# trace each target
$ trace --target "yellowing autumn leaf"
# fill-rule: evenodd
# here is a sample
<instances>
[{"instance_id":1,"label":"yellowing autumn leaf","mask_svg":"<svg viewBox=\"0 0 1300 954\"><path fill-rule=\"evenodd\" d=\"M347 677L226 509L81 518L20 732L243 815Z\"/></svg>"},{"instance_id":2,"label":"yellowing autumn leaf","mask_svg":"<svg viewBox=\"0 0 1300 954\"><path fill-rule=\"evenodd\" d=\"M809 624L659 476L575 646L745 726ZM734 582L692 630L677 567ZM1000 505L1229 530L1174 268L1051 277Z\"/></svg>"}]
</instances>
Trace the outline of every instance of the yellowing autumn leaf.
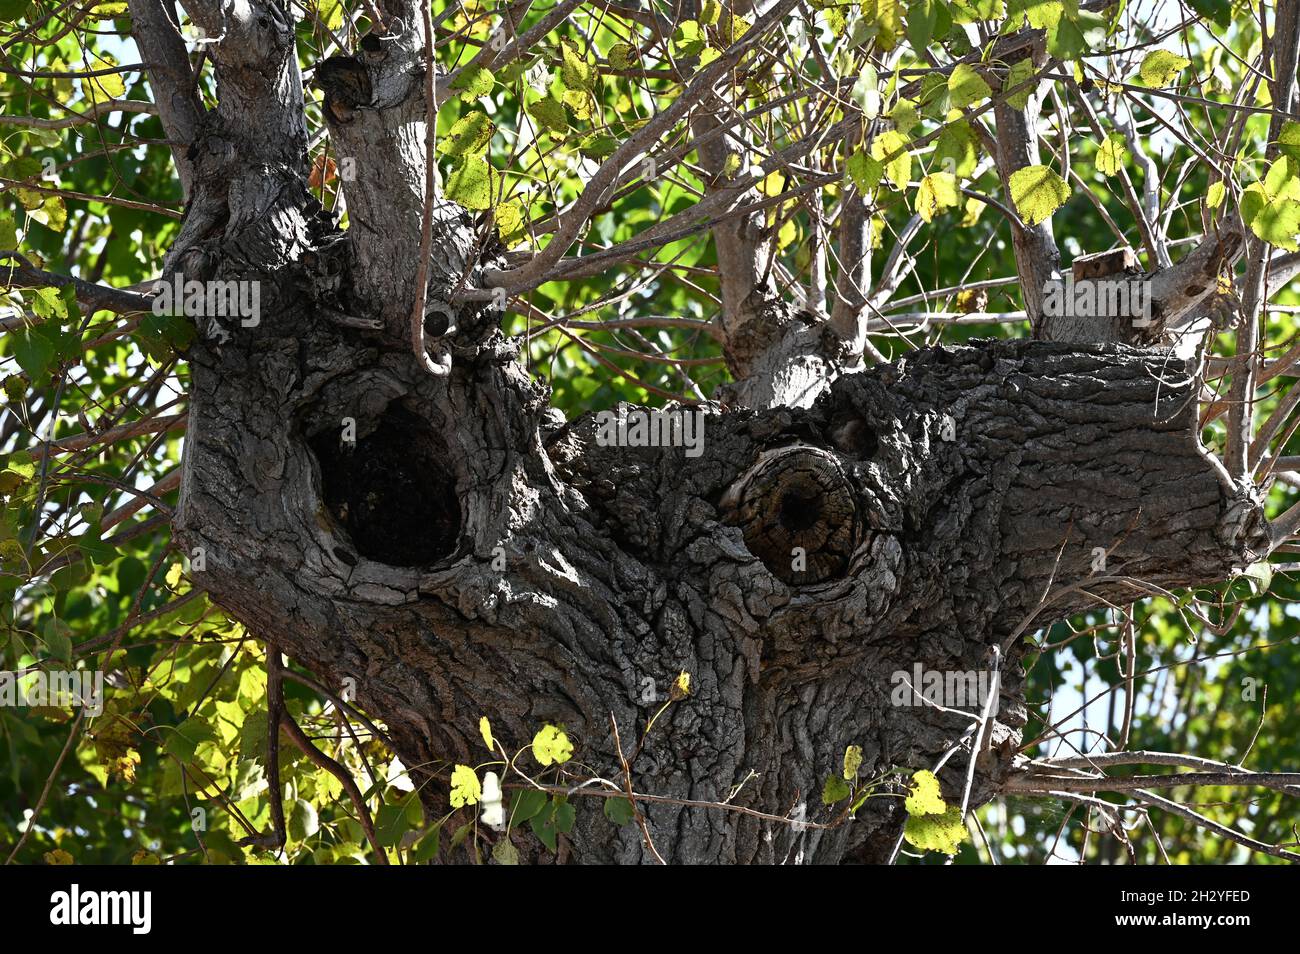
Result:
<instances>
[{"instance_id":1,"label":"yellowing autumn leaf","mask_svg":"<svg viewBox=\"0 0 1300 954\"><path fill-rule=\"evenodd\" d=\"M455 765L451 779L450 805L454 808L477 804L482 794L480 783L473 769L463 765Z\"/></svg>"},{"instance_id":2,"label":"yellowing autumn leaf","mask_svg":"<svg viewBox=\"0 0 1300 954\"><path fill-rule=\"evenodd\" d=\"M1139 76L1146 85L1152 88L1162 88L1170 84L1175 77L1191 64L1188 59L1163 49L1157 49L1147 54L1140 65Z\"/></svg>"},{"instance_id":3,"label":"yellowing autumn leaf","mask_svg":"<svg viewBox=\"0 0 1300 954\"><path fill-rule=\"evenodd\" d=\"M848 745L845 751L843 761L843 775L846 780L851 780L857 776L863 760L863 754L861 746L857 745Z\"/></svg>"},{"instance_id":4,"label":"yellowing autumn leaf","mask_svg":"<svg viewBox=\"0 0 1300 954\"><path fill-rule=\"evenodd\" d=\"M906 797L905 808L909 815L921 815L942 814L947 808L941 796L939 782L933 772L921 770L913 773L911 793Z\"/></svg>"},{"instance_id":5,"label":"yellowing autumn leaf","mask_svg":"<svg viewBox=\"0 0 1300 954\"><path fill-rule=\"evenodd\" d=\"M1118 175L1129 155L1128 149L1121 138L1114 136L1107 136L1098 151L1096 162L1097 169L1103 176L1113 176Z\"/></svg>"},{"instance_id":6,"label":"yellowing autumn leaf","mask_svg":"<svg viewBox=\"0 0 1300 954\"><path fill-rule=\"evenodd\" d=\"M533 742L533 752L536 759L541 765L562 764L570 759L573 751L573 747L564 731L547 723L535 736Z\"/></svg>"},{"instance_id":7,"label":"yellowing autumn leaf","mask_svg":"<svg viewBox=\"0 0 1300 954\"><path fill-rule=\"evenodd\" d=\"M940 172L927 175L922 179L916 195L916 211L924 221L931 222L934 216L944 209L958 207L960 194L957 185L956 177L952 173Z\"/></svg>"},{"instance_id":8,"label":"yellowing autumn leaf","mask_svg":"<svg viewBox=\"0 0 1300 954\"><path fill-rule=\"evenodd\" d=\"M862 0L861 11L863 19L869 28L875 27L876 44L882 49L887 51L893 49L904 30L903 19L903 0Z\"/></svg>"},{"instance_id":9,"label":"yellowing autumn leaf","mask_svg":"<svg viewBox=\"0 0 1300 954\"><path fill-rule=\"evenodd\" d=\"M923 851L938 851L951 856L956 854L960 845L968 836L958 806L952 806L942 813L921 815L910 815L905 823L904 836L909 844Z\"/></svg>"},{"instance_id":10,"label":"yellowing autumn leaf","mask_svg":"<svg viewBox=\"0 0 1300 954\"><path fill-rule=\"evenodd\" d=\"M495 750L495 745L491 729L490 723L487 717L483 715L479 722L479 728L482 739L489 750Z\"/></svg>"},{"instance_id":11,"label":"yellowing autumn leaf","mask_svg":"<svg viewBox=\"0 0 1300 954\"><path fill-rule=\"evenodd\" d=\"M951 106L955 109L962 109L990 96L991 90L988 84L971 65L960 62L953 70L948 81L948 88Z\"/></svg>"},{"instance_id":12,"label":"yellowing autumn leaf","mask_svg":"<svg viewBox=\"0 0 1300 954\"><path fill-rule=\"evenodd\" d=\"M910 180L912 160L908 148L908 140L896 130L888 130L877 135L872 144L871 157L882 162L886 178L899 189L905 188Z\"/></svg>"},{"instance_id":13,"label":"yellowing autumn leaf","mask_svg":"<svg viewBox=\"0 0 1300 954\"><path fill-rule=\"evenodd\" d=\"M1045 165L1032 165L1018 170L1011 175L1009 182L1011 197L1017 211L1027 225L1035 225L1045 220L1064 204L1070 194L1069 187L1062 178Z\"/></svg>"},{"instance_id":14,"label":"yellowing autumn leaf","mask_svg":"<svg viewBox=\"0 0 1300 954\"><path fill-rule=\"evenodd\" d=\"M83 77L80 81L82 92L86 99L100 103L123 98L126 91L125 82L121 73L107 73L101 76ZM110 69L118 65L117 60L109 54L88 58L87 73Z\"/></svg>"}]
</instances>

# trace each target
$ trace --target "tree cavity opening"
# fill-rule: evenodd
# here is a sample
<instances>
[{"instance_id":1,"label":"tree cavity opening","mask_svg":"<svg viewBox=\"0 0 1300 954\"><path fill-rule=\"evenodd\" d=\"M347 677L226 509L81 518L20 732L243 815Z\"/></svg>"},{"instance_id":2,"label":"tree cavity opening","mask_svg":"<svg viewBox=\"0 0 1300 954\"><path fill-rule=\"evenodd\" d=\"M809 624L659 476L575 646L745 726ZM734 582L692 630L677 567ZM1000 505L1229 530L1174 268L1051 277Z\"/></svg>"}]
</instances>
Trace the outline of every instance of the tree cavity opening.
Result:
<instances>
[{"instance_id":1,"label":"tree cavity opening","mask_svg":"<svg viewBox=\"0 0 1300 954\"><path fill-rule=\"evenodd\" d=\"M312 436L309 443L320 465L322 498L332 517L346 532L357 552L368 559L394 566L413 567L434 565L455 551L461 529L461 514L454 476L445 467L446 452L441 441L426 422L396 405L389 405L373 429L363 434L363 425L358 421L354 435L345 423Z\"/></svg>"},{"instance_id":2,"label":"tree cavity opening","mask_svg":"<svg viewBox=\"0 0 1300 954\"><path fill-rule=\"evenodd\" d=\"M765 452L756 464L728 490L720 504L727 522L741 528L747 548L776 576L788 584L815 584L842 577L847 572L854 550L864 533L857 511L856 495L836 457L818 448L798 444Z\"/></svg>"}]
</instances>

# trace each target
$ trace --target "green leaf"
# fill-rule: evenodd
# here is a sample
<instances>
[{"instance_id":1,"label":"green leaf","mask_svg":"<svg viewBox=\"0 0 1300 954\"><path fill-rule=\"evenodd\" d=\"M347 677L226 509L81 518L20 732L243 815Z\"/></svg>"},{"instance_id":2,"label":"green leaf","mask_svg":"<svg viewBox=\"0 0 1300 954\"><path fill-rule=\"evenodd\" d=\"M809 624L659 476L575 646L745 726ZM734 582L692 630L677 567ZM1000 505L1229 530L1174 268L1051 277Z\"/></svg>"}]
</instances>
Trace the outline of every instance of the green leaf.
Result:
<instances>
[{"instance_id":1,"label":"green leaf","mask_svg":"<svg viewBox=\"0 0 1300 954\"><path fill-rule=\"evenodd\" d=\"M626 798L606 798L604 804L604 814L611 822L620 827L629 824L635 818L632 802Z\"/></svg>"},{"instance_id":2,"label":"green leaf","mask_svg":"<svg viewBox=\"0 0 1300 954\"><path fill-rule=\"evenodd\" d=\"M482 211L491 207L493 191L494 171L485 158L469 157L452 171L448 177L444 192L446 197L473 211Z\"/></svg>"},{"instance_id":3,"label":"green leaf","mask_svg":"<svg viewBox=\"0 0 1300 954\"><path fill-rule=\"evenodd\" d=\"M1210 20L1223 29L1228 29L1232 22L1232 7L1231 0L1187 0L1188 5L1200 15Z\"/></svg>"},{"instance_id":4,"label":"green leaf","mask_svg":"<svg viewBox=\"0 0 1300 954\"><path fill-rule=\"evenodd\" d=\"M1267 592L1272 584L1273 576L1272 564L1266 560L1254 563L1247 567L1242 574L1250 581L1254 595L1258 596Z\"/></svg>"},{"instance_id":5,"label":"green leaf","mask_svg":"<svg viewBox=\"0 0 1300 954\"><path fill-rule=\"evenodd\" d=\"M1075 19L1068 17L1062 17L1054 30L1049 30L1047 47L1050 55L1061 60L1074 60L1087 51L1088 46L1083 33Z\"/></svg>"},{"instance_id":6,"label":"green leaf","mask_svg":"<svg viewBox=\"0 0 1300 954\"><path fill-rule=\"evenodd\" d=\"M1300 123L1288 120L1283 123L1278 139L1279 150L1282 154L1292 159L1300 161Z\"/></svg>"},{"instance_id":7,"label":"green leaf","mask_svg":"<svg viewBox=\"0 0 1300 954\"><path fill-rule=\"evenodd\" d=\"M1144 84L1152 88L1162 88L1170 84L1177 75L1190 65L1190 61L1183 57L1163 49L1158 49L1146 54L1140 66L1139 75Z\"/></svg>"},{"instance_id":8,"label":"green leaf","mask_svg":"<svg viewBox=\"0 0 1300 954\"><path fill-rule=\"evenodd\" d=\"M1032 60L1027 57L1011 64L1003 85L1003 89L1014 89L1021 84L1030 80L1037 72ZM1014 108L1023 110L1028 107L1030 97L1035 91L1035 84L1030 84L1020 91L1006 96L1006 102Z\"/></svg>"},{"instance_id":9,"label":"green leaf","mask_svg":"<svg viewBox=\"0 0 1300 954\"><path fill-rule=\"evenodd\" d=\"M605 158L612 154L620 144L618 140L610 136L594 134L585 138L579 143L579 151L586 157L598 160Z\"/></svg>"},{"instance_id":10,"label":"green leaf","mask_svg":"<svg viewBox=\"0 0 1300 954\"><path fill-rule=\"evenodd\" d=\"M941 814L947 809L941 796L939 781L932 771L921 770L913 773L911 791L905 801L905 807L909 815L922 815Z\"/></svg>"},{"instance_id":11,"label":"green leaf","mask_svg":"<svg viewBox=\"0 0 1300 954\"><path fill-rule=\"evenodd\" d=\"M572 832L576 821L576 811L573 805L567 801L566 796L558 795L554 797L554 820L557 831L565 834Z\"/></svg>"},{"instance_id":12,"label":"green leaf","mask_svg":"<svg viewBox=\"0 0 1300 954\"><path fill-rule=\"evenodd\" d=\"M881 102L878 73L869 62L863 68L850 93L850 98L862 112L865 118L869 120L874 119L879 113Z\"/></svg>"},{"instance_id":13,"label":"green leaf","mask_svg":"<svg viewBox=\"0 0 1300 954\"><path fill-rule=\"evenodd\" d=\"M831 805L848 798L851 794L851 790L847 781L839 775L831 775L826 778L822 794L822 801L824 805Z\"/></svg>"},{"instance_id":14,"label":"green leaf","mask_svg":"<svg viewBox=\"0 0 1300 954\"><path fill-rule=\"evenodd\" d=\"M451 83L451 88L460 91L461 100L469 101L484 96L491 92L495 82L494 75L490 70L480 66L470 66L462 70Z\"/></svg>"},{"instance_id":15,"label":"green leaf","mask_svg":"<svg viewBox=\"0 0 1300 954\"><path fill-rule=\"evenodd\" d=\"M553 854L557 851L558 834L561 830L559 817L559 803L553 800L546 803L544 809L530 819L530 827L534 833Z\"/></svg>"},{"instance_id":16,"label":"green leaf","mask_svg":"<svg viewBox=\"0 0 1300 954\"><path fill-rule=\"evenodd\" d=\"M933 0L911 0L908 6L906 31L908 39L915 51L920 52L928 46L936 32L937 9L941 9L941 4Z\"/></svg>"},{"instance_id":17,"label":"green leaf","mask_svg":"<svg viewBox=\"0 0 1300 954\"><path fill-rule=\"evenodd\" d=\"M33 385L39 386L45 379L56 354L54 344L37 328L25 326L10 333L13 353L18 364L27 375Z\"/></svg>"},{"instance_id":18,"label":"green leaf","mask_svg":"<svg viewBox=\"0 0 1300 954\"><path fill-rule=\"evenodd\" d=\"M878 185L883 173L882 163L859 148L850 156L846 164L846 171L860 193L865 194Z\"/></svg>"},{"instance_id":19,"label":"green leaf","mask_svg":"<svg viewBox=\"0 0 1300 954\"><path fill-rule=\"evenodd\" d=\"M167 734L164 749L168 754L183 763L192 762L198 745L202 742L214 740L215 735L209 724L202 718L196 716L187 719Z\"/></svg>"},{"instance_id":20,"label":"green leaf","mask_svg":"<svg viewBox=\"0 0 1300 954\"><path fill-rule=\"evenodd\" d=\"M295 798L290 805L286 820L286 826L288 834L292 839L299 841L305 841L317 832L320 827L318 814L316 808L309 802L301 798Z\"/></svg>"},{"instance_id":21,"label":"green leaf","mask_svg":"<svg viewBox=\"0 0 1300 954\"><path fill-rule=\"evenodd\" d=\"M70 663L72 655L71 629L66 623L56 618L49 618L43 627L42 640L50 655L55 659L65 663Z\"/></svg>"},{"instance_id":22,"label":"green leaf","mask_svg":"<svg viewBox=\"0 0 1300 954\"><path fill-rule=\"evenodd\" d=\"M1005 14L1005 5L1004 0L956 0L951 5L952 20L956 23L960 24L973 23L979 21L1001 19Z\"/></svg>"},{"instance_id":23,"label":"green leaf","mask_svg":"<svg viewBox=\"0 0 1300 954\"><path fill-rule=\"evenodd\" d=\"M548 797L546 792L535 789L530 788L519 790L515 796L512 807L511 825L519 825L530 820L536 816L546 807Z\"/></svg>"},{"instance_id":24,"label":"green leaf","mask_svg":"<svg viewBox=\"0 0 1300 954\"><path fill-rule=\"evenodd\" d=\"M1009 183L1012 200L1019 215L1028 225L1035 225L1047 219L1066 202L1070 194L1069 186L1049 167L1042 165L1033 165L1018 170L1010 176Z\"/></svg>"},{"instance_id":25,"label":"green leaf","mask_svg":"<svg viewBox=\"0 0 1300 954\"><path fill-rule=\"evenodd\" d=\"M254 708L246 714L239 732L239 753L241 761L252 761L265 762L268 755L268 714L266 708Z\"/></svg>"},{"instance_id":26,"label":"green leaf","mask_svg":"<svg viewBox=\"0 0 1300 954\"><path fill-rule=\"evenodd\" d=\"M1293 251L1300 250L1297 237L1300 232L1300 200L1282 197L1275 198L1268 195L1262 184L1257 182L1250 185L1243 190L1240 205L1241 215L1254 234L1271 245Z\"/></svg>"},{"instance_id":27,"label":"green leaf","mask_svg":"<svg viewBox=\"0 0 1300 954\"><path fill-rule=\"evenodd\" d=\"M441 824L437 824L421 837L411 850L410 855L410 860L420 863L427 862L436 857L440 848Z\"/></svg>"},{"instance_id":28,"label":"green leaf","mask_svg":"<svg viewBox=\"0 0 1300 954\"><path fill-rule=\"evenodd\" d=\"M944 171L951 173L959 179L967 178L977 169L979 154L979 144L972 127L966 121L956 121L946 125L937 140L931 160Z\"/></svg>"},{"instance_id":29,"label":"green leaf","mask_svg":"<svg viewBox=\"0 0 1300 954\"><path fill-rule=\"evenodd\" d=\"M987 83L971 65L960 62L953 70L948 80L951 107L955 109L962 109L990 96L992 91Z\"/></svg>"},{"instance_id":30,"label":"green leaf","mask_svg":"<svg viewBox=\"0 0 1300 954\"><path fill-rule=\"evenodd\" d=\"M0 250L16 250L18 244L17 229L13 215L5 211L0 211ZM0 263L0 268L4 268L4 263Z\"/></svg>"},{"instance_id":31,"label":"green leaf","mask_svg":"<svg viewBox=\"0 0 1300 954\"><path fill-rule=\"evenodd\" d=\"M196 331L190 319L178 314L169 314L159 315L149 311L141 320L137 332L137 337L146 353L160 361L167 359L175 352L185 352L193 342Z\"/></svg>"},{"instance_id":32,"label":"green leaf","mask_svg":"<svg viewBox=\"0 0 1300 954\"><path fill-rule=\"evenodd\" d=\"M471 111L457 120L446 135L439 139L436 150L440 153L457 159L472 156L478 156L485 153L496 127L488 118L486 114L478 111Z\"/></svg>"},{"instance_id":33,"label":"green leaf","mask_svg":"<svg viewBox=\"0 0 1300 954\"><path fill-rule=\"evenodd\" d=\"M908 100L900 100L889 112L888 117L894 124L895 129L901 133L906 133L916 125L919 119L915 104Z\"/></svg>"}]
</instances>

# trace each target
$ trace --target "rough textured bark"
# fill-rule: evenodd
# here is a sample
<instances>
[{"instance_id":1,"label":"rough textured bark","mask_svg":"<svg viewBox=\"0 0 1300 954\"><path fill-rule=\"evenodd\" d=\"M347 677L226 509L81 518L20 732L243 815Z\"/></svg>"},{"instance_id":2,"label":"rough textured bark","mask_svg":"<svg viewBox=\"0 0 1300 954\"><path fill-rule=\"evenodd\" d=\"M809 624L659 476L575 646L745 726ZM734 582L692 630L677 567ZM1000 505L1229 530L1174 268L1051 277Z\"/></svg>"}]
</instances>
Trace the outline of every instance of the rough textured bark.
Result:
<instances>
[{"instance_id":1,"label":"rough textured bark","mask_svg":"<svg viewBox=\"0 0 1300 954\"><path fill-rule=\"evenodd\" d=\"M692 460L677 450L600 447L590 417L557 428L498 338L443 379L425 374L412 354L322 319L288 279L255 338L197 345L178 533L208 556L202 583L229 612L329 680L356 679L362 703L387 722L407 766L473 758L478 715L489 713L502 738L528 739L540 721L564 722L594 772L617 778L609 716L631 737L662 702L644 701L647 678L665 690L679 670L693 674L693 696L668 712L634 767L638 789L680 799L721 800L752 771L760 773L736 803L779 814L811 802L849 744L864 746L866 771L933 762L966 727L962 719L889 704L890 673L923 668L978 670L1048 594L1077 585L1038 614L1039 621L1134 593L1126 579L1171 586L1210 581L1253 561L1266 545L1260 507L1200 450L1194 432L1193 379L1181 361L1120 346L1008 342L922 353L897 365L841 378L814 407L710 415L704 454ZM674 861L837 861L854 852L879 861L897 819L872 814L838 830L796 832L723 811L656 804L645 809L660 852ZM790 448L838 475L825 499L769 499L756 515L778 533L813 528L811 561L821 532L831 558L817 583L786 583L788 555L751 545L727 494L776 448ZM571 846L578 860L646 860L637 832L583 814ZM1010 763L1021 716L1018 679L1012 675L977 797L989 798ZM344 419L357 421L356 449L339 446ZM1095 546L1109 551L1107 572L1091 580ZM450 232L469 229L454 213L442 219Z\"/></svg>"},{"instance_id":2,"label":"rough textured bark","mask_svg":"<svg viewBox=\"0 0 1300 954\"><path fill-rule=\"evenodd\" d=\"M459 287L481 288L489 261L467 215L433 198L429 309L445 315L449 374L430 375L398 323L415 298L412 228L424 206L421 83L383 95L386 63L361 59L372 93L346 102L330 91L331 130L360 161L350 232L342 233L309 195L292 113L302 97L292 56L262 83L280 102L285 138L247 154L239 119L218 115L194 143L196 192L169 267L203 263L207 276L262 280L262 320L254 329L205 324L190 354L193 386L176 533L187 549L203 547L207 568L195 578L228 613L333 684L354 678L359 702L384 723L418 783L446 761L476 762L478 717L488 714L499 737L525 743L544 720L565 725L585 766L607 779L621 775L609 720L630 746L682 670L692 674L692 694L666 711L632 767L636 790L672 799L717 802L821 822L820 788L852 743L863 747L865 776L896 766L927 767L959 739L968 721L945 712L891 704L892 672L986 669L994 645L1004 654L1001 710L979 764L972 804L990 799L1014 767L1024 707L1018 634L1064 614L1134 596L1144 584L1170 587L1215 581L1261 557L1269 543L1260 501L1203 451L1195 430L1196 381L1187 363L1166 352L1101 342L995 341L919 352L893 364L839 377L766 356L774 375L820 374L817 400L783 401L784 387L764 384L762 401L706 413L704 452L601 446L592 417L564 422L518 365L489 305L453 303ZM806 829L723 809L659 802L641 805L659 854L673 862L884 861L902 824L898 799L875 799L849 824ZM619 829L586 808L560 856L579 861L643 862L652 858L635 825ZM221 89L255 81L219 57ZM422 789L431 810L445 801L445 782ZM964 761L955 759L943 778L959 794ZM418 43L387 52L416 60ZM818 340L821 327L782 331Z\"/></svg>"}]
</instances>

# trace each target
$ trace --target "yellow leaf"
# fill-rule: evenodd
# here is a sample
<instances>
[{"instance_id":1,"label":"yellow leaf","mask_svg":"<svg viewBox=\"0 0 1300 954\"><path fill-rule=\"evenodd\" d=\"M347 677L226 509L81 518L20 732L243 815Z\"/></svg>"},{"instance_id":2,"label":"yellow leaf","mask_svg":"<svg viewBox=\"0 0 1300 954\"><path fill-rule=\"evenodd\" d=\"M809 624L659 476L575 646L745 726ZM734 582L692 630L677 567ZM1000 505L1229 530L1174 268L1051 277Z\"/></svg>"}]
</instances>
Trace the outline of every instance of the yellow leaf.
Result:
<instances>
[{"instance_id":1,"label":"yellow leaf","mask_svg":"<svg viewBox=\"0 0 1300 954\"><path fill-rule=\"evenodd\" d=\"M861 746L857 745L849 745L845 751L843 762L843 777L847 780L851 780L857 776L863 760L863 754Z\"/></svg>"},{"instance_id":2,"label":"yellow leaf","mask_svg":"<svg viewBox=\"0 0 1300 954\"><path fill-rule=\"evenodd\" d=\"M947 172L937 172L922 178L916 197L916 211L924 221L931 222L936 214L947 208L953 208L958 205L960 195L954 174Z\"/></svg>"},{"instance_id":3,"label":"yellow leaf","mask_svg":"<svg viewBox=\"0 0 1300 954\"><path fill-rule=\"evenodd\" d=\"M876 136L872 144L871 153L872 157L883 162L885 175L896 188L904 189L910 180L912 160L908 148L908 139L896 130L887 130Z\"/></svg>"},{"instance_id":4,"label":"yellow leaf","mask_svg":"<svg viewBox=\"0 0 1300 954\"><path fill-rule=\"evenodd\" d=\"M480 783L473 769L463 765L456 765L453 771L451 779L450 805L454 808L477 804L482 794Z\"/></svg>"},{"instance_id":5,"label":"yellow leaf","mask_svg":"<svg viewBox=\"0 0 1300 954\"><path fill-rule=\"evenodd\" d=\"M119 99L125 95L126 88L122 73L108 73L100 76L85 77L80 80L82 91L86 99L98 102ZM88 71L110 69L118 65L117 60L108 54L87 60Z\"/></svg>"},{"instance_id":6,"label":"yellow leaf","mask_svg":"<svg viewBox=\"0 0 1300 954\"><path fill-rule=\"evenodd\" d=\"M535 736L533 742L533 753L538 762L544 766L552 764L562 764L571 758L573 750L572 744L563 730L547 723Z\"/></svg>"},{"instance_id":7,"label":"yellow leaf","mask_svg":"<svg viewBox=\"0 0 1300 954\"><path fill-rule=\"evenodd\" d=\"M909 815L928 815L943 814L946 810L946 806L941 796L939 781L931 771L922 770L914 773L911 793L905 798L905 808Z\"/></svg>"},{"instance_id":8,"label":"yellow leaf","mask_svg":"<svg viewBox=\"0 0 1300 954\"><path fill-rule=\"evenodd\" d=\"M480 733L486 746L490 750L495 750L495 745L491 729L490 723L487 716L480 717L479 727Z\"/></svg>"}]
</instances>

